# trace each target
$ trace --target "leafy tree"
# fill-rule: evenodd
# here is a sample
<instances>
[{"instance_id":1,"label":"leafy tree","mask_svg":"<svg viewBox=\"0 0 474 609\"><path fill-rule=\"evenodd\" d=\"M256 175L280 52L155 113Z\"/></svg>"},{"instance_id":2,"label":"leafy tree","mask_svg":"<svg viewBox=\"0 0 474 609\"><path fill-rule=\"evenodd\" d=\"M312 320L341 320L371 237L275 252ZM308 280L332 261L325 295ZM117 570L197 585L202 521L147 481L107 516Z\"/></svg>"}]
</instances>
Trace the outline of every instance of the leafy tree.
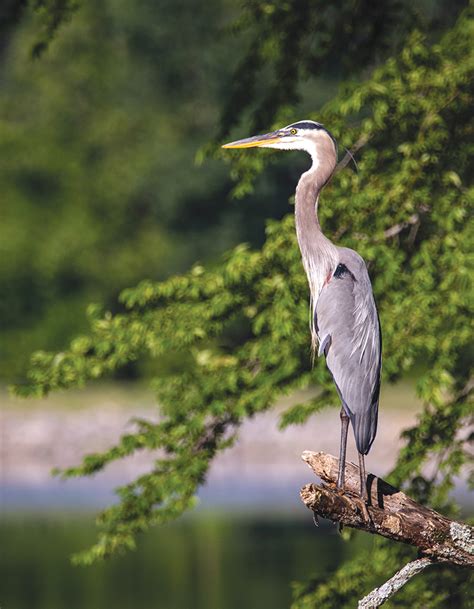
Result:
<instances>
[{"instance_id":1,"label":"leafy tree","mask_svg":"<svg viewBox=\"0 0 474 609\"><path fill-rule=\"evenodd\" d=\"M34 42L31 47L31 52L33 56L39 56L45 51L61 25L68 21L77 9L79 5L76 0L29 0L5 0L0 9L0 32L2 35L0 45L0 53L3 48L8 47L8 36L28 11L29 8L34 15L35 21L36 37Z\"/></svg>"},{"instance_id":2,"label":"leafy tree","mask_svg":"<svg viewBox=\"0 0 474 609\"><path fill-rule=\"evenodd\" d=\"M2 211L0 282L4 287L0 305L0 378L11 378L25 368L25 354L40 348L55 350L87 327L84 312L87 302L102 302L116 311L117 294L142 276L157 280L186 269L197 258L207 263L242 240L259 247L263 242L265 218L280 218L287 212L286 199L294 185L295 162L287 162L266 172L252 198L223 205L231 186L225 166L219 161L197 167L192 163L195 153L216 131L222 135L239 121L261 127L273 121L283 102L300 99L298 116L328 100L342 76L357 74L401 44L412 20L436 30L445 1L437 0L431 10L413 10L408 1L346 3L339 12L319 0L286 3L254 1L245 3L237 26L238 36L227 36L226 25L236 13L235 0L210 0L196 12L193 1L147 0L132 6L128 0L8 0L0 7L0 73L3 81L0 96L0 132ZM143 374L148 366L143 362L118 374ZM249 179L237 188L241 195L250 190ZM337 48L327 47L327 40L337 41ZM450 10L446 22L457 12ZM181 37L187 44L174 44ZM216 151L215 141L207 149Z\"/></svg>"},{"instance_id":3,"label":"leafy tree","mask_svg":"<svg viewBox=\"0 0 474 609\"><path fill-rule=\"evenodd\" d=\"M462 0L448 3L444 0L415 4L406 0L388 0L384 2L369 0L329 3L322 0L289 0L284 3L272 0L246 0L241 15L235 26L236 31L247 36L247 45L230 84L228 97L222 114L219 139L227 136L231 128L247 113L251 114L251 130L255 132L278 120L281 113L288 112L310 94L309 110L314 111L315 103L322 99L328 83L308 89L309 83L322 77L337 84L341 77L351 78L382 62L389 55L402 49L407 35L416 27L429 32L432 37L453 24L459 11L467 4Z\"/></svg>"},{"instance_id":4,"label":"leafy tree","mask_svg":"<svg viewBox=\"0 0 474 609\"><path fill-rule=\"evenodd\" d=\"M457 509L447 498L455 477L468 462L468 437L462 427L472 412L469 400L469 364L471 360L472 226L468 221L473 205L472 162L473 49L474 8L471 2L451 30L435 43L419 31L412 31L399 55L389 59L362 83L348 84L314 117L326 124L343 146L359 145L359 176L341 171L323 193L320 217L326 232L339 243L356 249L368 261L384 335L384 382L416 370L418 376L417 390L425 405L416 426L404 433L405 443L389 481L405 487L412 496L449 513ZM242 245L230 252L220 266L209 270L197 265L189 273L158 283L147 281L120 294L126 312L115 315L90 307L90 332L75 339L65 353L35 353L26 384L17 389L23 395L44 395L50 391L83 385L147 354L159 359L171 351L189 359L187 370L175 375L157 375L153 383L159 405L159 421L136 420L137 432L123 436L111 450L86 457L81 465L60 472L65 477L95 474L112 461L142 450L161 450L152 470L117 491L120 502L104 511L98 519L100 531L98 543L75 558L84 565L135 545L135 536L151 526L175 518L194 505L196 489L203 482L213 457L232 443L243 420L272 407L277 397L314 382L322 389L314 400L292 407L282 415L281 426L305 422L316 410L338 401L323 361L310 368L307 323L307 288L294 233L294 222L291 213L280 222L269 222L265 245L258 251ZM357 556L329 577L295 587L294 609L353 607L356 599L382 581L413 553L406 548L377 538L369 552ZM466 573L439 567L413 581L391 602L391 606L468 607L472 598ZM232 169L246 189L272 156L241 156ZM246 328L244 340L230 342L229 331L237 323ZM437 463L436 473L429 478L424 467L428 461ZM292 119L289 108L279 108L277 114Z\"/></svg>"}]
</instances>

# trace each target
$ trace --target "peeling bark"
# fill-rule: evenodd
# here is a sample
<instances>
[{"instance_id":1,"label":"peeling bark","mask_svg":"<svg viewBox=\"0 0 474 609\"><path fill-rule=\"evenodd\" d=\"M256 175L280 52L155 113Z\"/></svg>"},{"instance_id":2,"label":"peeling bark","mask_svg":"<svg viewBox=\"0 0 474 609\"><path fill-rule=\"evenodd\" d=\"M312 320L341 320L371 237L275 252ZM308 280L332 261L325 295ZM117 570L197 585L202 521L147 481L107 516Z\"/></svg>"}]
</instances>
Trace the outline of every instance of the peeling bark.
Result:
<instances>
[{"instance_id":1,"label":"peeling bark","mask_svg":"<svg viewBox=\"0 0 474 609\"><path fill-rule=\"evenodd\" d=\"M344 492L337 491L335 484L337 479L338 459L330 455L306 451L301 457L323 481L322 485L308 484L303 487L300 494L303 502L315 514L346 526L362 530L411 545L419 549L421 555L433 561L474 568L474 528L447 518L435 511L417 503L402 492L372 474L367 475L367 485L368 503L363 502L359 495L359 468L350 462L346 464L346 479Z\"/></svg>"}]
</instances>

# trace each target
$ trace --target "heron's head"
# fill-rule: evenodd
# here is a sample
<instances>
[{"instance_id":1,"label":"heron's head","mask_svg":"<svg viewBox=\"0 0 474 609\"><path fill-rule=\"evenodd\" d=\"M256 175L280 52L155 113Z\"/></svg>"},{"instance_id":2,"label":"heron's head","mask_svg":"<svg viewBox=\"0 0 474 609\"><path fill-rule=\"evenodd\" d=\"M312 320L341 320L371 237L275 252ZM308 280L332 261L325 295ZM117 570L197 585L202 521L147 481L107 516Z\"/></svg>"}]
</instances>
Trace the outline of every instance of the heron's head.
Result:
<instances>
[{"instance_id":1,"label":"heron's head","mask_svg":"<svg viewBox=\"0 0 474 609\"><path fill-rule=\"evenodd\" d=\"M337 145L336 141L330 132L320 123L310 120L303 120L289 125L277 130L263 135L259 135L236 141L223 145L222 148L246 148L257 147L278 149L285 150L302 150L307 152L312 156L313 161L330 160L334 160L334 165L337 160Z\"/></svg>"}]
</instances>

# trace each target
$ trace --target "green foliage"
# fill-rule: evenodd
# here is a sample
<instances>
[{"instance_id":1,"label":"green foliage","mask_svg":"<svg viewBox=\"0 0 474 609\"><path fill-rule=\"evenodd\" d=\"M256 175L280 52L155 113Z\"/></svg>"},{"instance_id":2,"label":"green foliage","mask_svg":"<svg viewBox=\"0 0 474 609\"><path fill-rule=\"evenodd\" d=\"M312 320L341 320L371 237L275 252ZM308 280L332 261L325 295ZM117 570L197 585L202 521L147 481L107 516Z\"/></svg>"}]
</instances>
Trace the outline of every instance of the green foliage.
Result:
<instances>
[{"instance_id":1,"label":"green foliage","mask_svg":"<svg viewBox=\"0 0 474 609\"><path fill-rule=\"evenodd\" d=\"M0 169L2 236L0 247L0 282L3 287L0 303L0 377L10 379L26 366L25 354L39 348L56 349L87 327L84 310L88 302L103 302L115 308L118 292L145 276L156 280L188 268L197 259L209 260L249 236L251 232L242 230L244 213L221 203L230 185L224 165L211 162L199 170L193 164L195 151L215 128L219 97L216 91L235 45L218 34L229 10L225 0L211 0L194 15L188 4L149 0L134 7L126 0L85 1L69 23L63 22L48 50L33 62L29 52L41 35L38 10L49 24L58 21L57 7L73 6L64 0L36 1L24 14L23 21L5 47L0 98L0 150L3 160ZM177 23L188 45L175 45Z\"/></svg>"},{"instance_id":2,"label":"green foliage","mask_svg":"<svg viewBox=\"0 0 474 609\"><path fill-rule=\"evenodd\" d=\"M358 600L383 583L403 565L417 557L413 549L376 537L371 548L358 554L356 559L347 562L334 574L324 574L304 584L294 584L292 609L354 609ZM471 609L474 599L471 573L467 570L454 571L452 567L440 566L432 566L406 585L386 603L387 609L395 608L422 607L432 609L444 609L449 606L461 609Z\"/></svg>"},{"instance_id":3,"label":"green foliage","mask_svg":"<svg viewBox=\"0 0 474 609\"><path fill-rule=\"evenodd\" d=\"M337 82L341 77L352 78L379 63L389 54L393 54L403 46L406 35L416 27L425 29L433 34L450 26L466 2L449 3L435 0L427 3L414 3L407 0L387 0L381 3L367 0L332 3L321 0L245 0L240 17L234 26L246 44L233 76L221 119L219 138L227 137L231 129L248 113L251 117L251 132L266 129L270 123L284 123L288 114L308 95L309 81L319 78L319 86L311 87L311 110L327 95L328 83L321 87L321 77Z\"/></svg>"},{"instance_id":4,"label":"green foliage","mask_svg":"<svg viewBox=\"0 0 474 609\"><path fill-rule=\"evenodd\" d=\"M41 32L32 48L32 53L33 57L39 57L48 47L60 26L67 22L79 7L81 3L76 0L34 0L31 4L38 18Z\"/></svg>"},{"instance_id":5,"label":"green foliage","mask_svg":"<svg viewBox=\"0 0 474 609\"><path fill-rule=\"evenodd\" d=\"M405 444L390 480L405 485L413 496L449 512L455 509L446 499L453 479L468 462L466 434L460 431L470 412L468 389L471 334L472 257L473 232L468 220L473 208L472 163L473 49L474 12L472 4L439 43L432 44L420 31L412 32L400 54L377 69L365 83L348 85L315 118L325 122L343 146L362 146L358 156L360 176L341 171L322 196L321 219L325 232L341 244L355 248L368 261L384 335L384 381L415 371L419 372L418 393L426 405L416 427L405 432ZM136 420L136 432L125 436L107 452L87 456L79 466L60 472L65 477L95 474L111 462L140 450L160 450L153 470L118 490L119 503L104 511L99 518L99 543L75 558L82 565L134 547L136 535L151 526L172 519L189 509L215 455L231 444L243 419L270 408L279 396L315 382L322 390L314 401L294 407L282 417L282 425L305 421L315 410L338 401L324 362L318 360L313 371L310 366L306 283L295 238L293 216L268 224L266 243L258 252L244 245L235 248L221 264L210 270L197 265L188 273L159 283L148 281L121 293L122 314L103 313L93 306L89 311L90 332L74 340L66 352L34 354L27 382L16 390L23 395L45 395L50 391L84 385L146 355L158 358L171 352L192 361L181 374L156 376L153 383L159 405L159 422ZM295 609L353 607L356 600L411 558L411 550L377 539L370 553L358 555L335 574L295 588ZM416 578L390 605L436 608L444 606L468 607L467 575L444 568ZM237 157L232 170L245 191L270 157L257 154ZM229 343L229 332L235 323L245 328L244 339ZM427 472L426 463L436 463L435 473Z\"/></svg>"},{"instance_id":6,"label":"green foliage","mask_svg":"<svg viewBox=\"0 0 474 609\"><path fill-rule=\"evenodd\" d=\"M46 50L60 27L70 19L80 5L79 0L4 0L0 12L0 32L2 39L0 46L0 52L8 39L7 36L26 14L33 18L35 33L35 40L30 47L32 57L38 57Z\"/></svg>"},{"instance_id":7,"label":"green foliage","mask_svg":"<svg viewBox=\"0 0 474 609\"><path fill-rule=\"evenodd\" d=\"M319 115L343 145L366 141L359 156L360 177L341 171L324 193L321 212L325 232L359 251L369 263L384 334L384 379L395 379L423 361L417 392L427 405L416 428L409 431L392 481L411 485L411 493L430 501L444 502L452 478L467 461L464 437L457 433L468 413L466 397L468 349L471 335L468 305L470 292L468 258L472 243L472 229L467 220L473 199L470 158L472 139L472 11L468 11L442 42L431 47L420 33L413 33L399 57L390 60L365 83L345 88ZM101 531L98 544L75 559L84 564L134 546L136 534L178 515L193 505L195 493L216 453L230 444L241 420L270 408L278 396L316 382L322 391L310 406L297 407L283 417L283 422L303 422L317 408L338 401L323 361L310 368L307 323L307 287L295 238L292 215L268 225L266 243L259 252L240 245L213 271L196 265L189 273L160 283L144 282L120 295L126 312L115 315L90 309L90 332L72 342L69 350L58 354L40 352L34 354L28 383L17 389L21 394L36 395L85 384L147 354L157 358L171 351L192 354L192 364L180 375L156 377L154 385L160 409L159 422L137 421L136 433L125 436L108 452L87 456L81 465L61 472L64 477L94 474L112 461L142 449L161 451L152 471L118 490L119 503L104 511L98 521ZM374 555L384 558L379 569L368 572L359 558L314 592L298 590L295 607L342 607L398 562L393 547L381 542ZM224 343L224 331L237 321L247 327L247 338L235 346ZM436 458L439 466L432 479L423 478L423 465ZM426 606L439 607L429 600L429 588L416 589ZM328 600L338 590L337 602Z\"/></svg>"},{"instance_id":8,"label":"green foliage","mask_svg":"<svg viewBox=\"0 0 474 609\"><path fill-rule=\"evenodd\" d=\"M89 302L102 302L116 313L118 292L144 278L159 280L189 268L197 259L207 264L238 243L247 241L256 247L263 243L265 218L282 218L295 178L295 164L286 157L284 164L266 171L252 197L230 204L225 202L232 185L223 162L208 162L198 168L194 163L195 153L213 134L238 122L245 123L247 114L260 115L260 127L276 120L267 101L301 98L301 104L291 107L300 117L330 98L342 76L365 71L403 41L413 13L408 2L382 2L369 11L374 21L365 19L368 3L343 2L340 11L318 0L290 3L251 1L241 7L237 0L210 0L195 10L194 0L144 0L136 4L126 0L3 0L0 12L0 125L2 236L0 247L0 283L4 288L0 302L0 378L12 380L26 365L25 355L39 348L57 350L88 326L83 310ZM442 15L444 28L456 13L451 4L448 17L443 12L444 0L430 0L415 18L433 28L433 15ZM121 375L138 375L149 369L147 361L120 371ZM249 178L265 160L247 157ZM228 25L239 9L237 35L230 36ZM234 188L243 196L252 189L248 178ZM328 35L337 47L324 51L320 44ZM290 58L295 70L289 79L283 69ZM290 112L287 105L277 111L283 121ZM246 48L256 44L260 63ZM39 59L31 60L32 49L42 53ZM293 55L287 53L286 44L295 46ZM309 20L298 16L300 8Z\"/></svg>"}]
</instances>

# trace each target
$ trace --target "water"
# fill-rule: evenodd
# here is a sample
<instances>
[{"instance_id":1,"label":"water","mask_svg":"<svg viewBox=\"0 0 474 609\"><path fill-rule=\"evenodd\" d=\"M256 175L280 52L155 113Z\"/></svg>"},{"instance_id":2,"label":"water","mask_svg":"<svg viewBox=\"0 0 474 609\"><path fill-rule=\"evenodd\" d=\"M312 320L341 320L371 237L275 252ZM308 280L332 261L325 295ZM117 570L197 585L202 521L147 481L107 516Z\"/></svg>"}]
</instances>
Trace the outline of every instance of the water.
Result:
<instances>
[{"instance_id":1,"label":"water","mask_svg":"<svg viewBox=\"0 0 474 609\"><path fill-rule=\"evenodd\" d=\"M316 528L310 518L298 519L294 517L258 514L236 516L206 513L157 529L141 538L137 551L91 567L73 567L69 560L70 554L85 547L93 541L95 533L92 517L66 515L30 516L12 515L4 517L0 526L1 550L0 559L0 607L11 609L287 609L291 603L291 582L333 570L347 554L349 547L339 536L334 527Z\"/></svg>"}]
</instances>

